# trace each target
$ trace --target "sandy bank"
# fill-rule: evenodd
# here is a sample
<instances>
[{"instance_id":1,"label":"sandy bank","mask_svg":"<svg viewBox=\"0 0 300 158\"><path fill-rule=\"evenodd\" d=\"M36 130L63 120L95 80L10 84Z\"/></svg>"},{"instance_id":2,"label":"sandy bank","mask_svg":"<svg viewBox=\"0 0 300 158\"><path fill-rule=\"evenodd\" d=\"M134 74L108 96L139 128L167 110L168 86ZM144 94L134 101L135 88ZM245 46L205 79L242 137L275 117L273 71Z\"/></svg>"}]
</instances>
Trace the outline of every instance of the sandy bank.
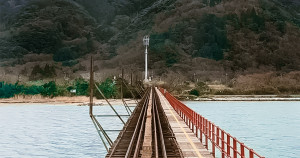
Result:
<instances>
[{"instance_id":1,"label":"sandy bank","mask_svg":"<svg viewBox=\"0 0 300 158\"><path fill-rule=\"evenodd\" d=\"M60 104L79 105L87 105L89 102L89 97L81 96L67 97L63 97L47 98L43 97L36 95L38 96L16 96L12 98L4 99L0 99L0 106L1 104L5 104L28 103L39 103L56 104ZM109 99L109 102L113 105L118 105L123 104L121 99ZM94 98L94 103L97 105L105 105L108 103L103 99L98 99ZM136 103L136 101L132 99L125 99L126 103L129 104L135 105Z\"/></svg>"},{"instance_id":2,"label":"sandy bank","mask_svg":"<svg viewBox=\"0 0 300 158\"><path fill-rule=\"evenodd\" d=\"M198 101L300 101L300 96L298 95L285 96L269 95L216 95L214 96L209 96L201 98L196 98L193 100Z\"/></svg>"}]
</instances>

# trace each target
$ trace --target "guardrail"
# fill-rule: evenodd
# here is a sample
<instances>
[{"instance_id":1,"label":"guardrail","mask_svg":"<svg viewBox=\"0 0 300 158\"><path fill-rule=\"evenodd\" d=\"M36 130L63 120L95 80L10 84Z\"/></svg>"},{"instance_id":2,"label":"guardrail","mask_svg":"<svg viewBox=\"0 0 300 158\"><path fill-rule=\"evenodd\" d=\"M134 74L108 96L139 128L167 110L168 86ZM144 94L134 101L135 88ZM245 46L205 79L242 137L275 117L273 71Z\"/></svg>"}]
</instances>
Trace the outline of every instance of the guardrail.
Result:
<instances>
[{"instance_id":1,"label":"guardrail","mask_svg":"<svg viewBox=\"0 0 300 158\"><path fill-rule=\"evenodd\" d=\"M229 134L201 115L195 112L184 104L178 100L164 89L160 88L161 93L163 93L171 105L174 109L180 116L185 122L188 126L196 135L200 140L202 144L206 147L206 149L211 151L212 154L215 158L216 154L216 148L218 148L222 157L223 158L227 157L230 158L264 158L257 153L252 149L248 147L234 137ZM209 147L210 144L210 149Z\"/></svg>"}]
</instances>

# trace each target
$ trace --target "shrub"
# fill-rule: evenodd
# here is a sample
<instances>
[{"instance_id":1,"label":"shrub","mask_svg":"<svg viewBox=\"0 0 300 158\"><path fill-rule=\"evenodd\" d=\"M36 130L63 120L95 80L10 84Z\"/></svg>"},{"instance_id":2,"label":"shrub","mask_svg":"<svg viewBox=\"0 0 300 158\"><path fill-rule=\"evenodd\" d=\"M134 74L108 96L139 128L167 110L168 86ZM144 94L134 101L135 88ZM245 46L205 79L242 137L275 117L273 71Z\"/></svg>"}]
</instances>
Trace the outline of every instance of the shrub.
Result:
<instances>
[{"instance_id":1,"label":"shrub","mask_svg":"<svg viewBox=\"0 0 300 158\"><path fill-rule=\"evenodd\" d=\"M0 98L9 98L13 97L16 93L16 85L10 84L8 84L4 82L0 82Z\"/></svg>"},{"instance_id":2,"label":"shrub","mask_svg":"<svg viewBox=\"0 0 300 158\"><path fill-rule=\"evenodd\" d=\"M198 90L194 89L192 89L189 94L192 95L199 96L200 94Z\"/></svg>"},{"instance_id":3,"label":"shrub","mask_svg":"<svg viewBox=\"0 0 300 158\"><path fill-rule=\"evenodd\" d=\"M22 91L23 94L28 95L34 95L39 94L43 91L43 87L42 86L38 86L34 85L33 86L25 87L24 88Z\"/></svg>"},{"instance_id":4,"label":"shrub","mask_svg":"<svg viewBox=\"0 0 300 158\"><path fill-rule=\"evenodd\" d=\"M47 96L52 98L53 97L54 97L58 95L56 83L53 81L51 81L43 85L43 91L40 93L44 96Z\"/></svg>"},{"instance_id":5,"label":"shrub","mask_svg":"<svg viewBox=\"0 0 300 158\"><path fill-rule=\"evenodd\" d=\"M102 92L106 98L112 98L116 96L117 92L116 84L115 83L112 79L108 78L97 87L102 91ZM97 92L96 95L97 93L96 97L98 98L102 98L102 96ZM99 90L95 90L97 91Z\"/></svg>"},{"instance_id":6,"label":"shrub","mask_svg":"<svg viewBox=\"0 0 300 158\"><path fill-rule=\"evenodd\" d=\"M88 95L88 93L89 83L83 79L81 78L79 78L75 80L75 86L74 86L76 89L76 95L84 95L84 96Z\"/></svg>"}]
</instances>

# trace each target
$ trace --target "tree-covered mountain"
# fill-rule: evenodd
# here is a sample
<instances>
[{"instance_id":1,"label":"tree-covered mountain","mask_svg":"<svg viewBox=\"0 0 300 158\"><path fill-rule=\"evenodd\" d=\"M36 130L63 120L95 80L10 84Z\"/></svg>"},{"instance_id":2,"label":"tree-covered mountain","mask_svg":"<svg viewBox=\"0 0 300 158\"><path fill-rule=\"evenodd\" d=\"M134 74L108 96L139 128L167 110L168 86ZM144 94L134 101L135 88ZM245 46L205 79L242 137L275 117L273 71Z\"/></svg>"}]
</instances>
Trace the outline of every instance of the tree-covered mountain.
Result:
<instances>
[{"instance_id":1,"label":"tree-covered mountain","mask_svg":"<svg viewBox=\"0 0 300 158\"><path fill-rule=\"evenodd\" d=\"M283 72L300 71L300 2L296 0L154 0L143 1L139 0L0 0L0 63L4 73L12 73L30 76L30 69L39 64L54 64L58 74L63 73L75 74L84 72L88 66L87 62L89 54L94 54L99 71L117 69L122 65L135 71L143 71L143 51L142 38L145 34L150 34L150 46L149 55L152 74L159 76L169 73L179 73L189 79L198 78L202 80L215 80L222 79L227 73L231 79L242 74L267 72L272 71ZM19 70L11 72L14 67Z\"/></svg>"}]
</instances>

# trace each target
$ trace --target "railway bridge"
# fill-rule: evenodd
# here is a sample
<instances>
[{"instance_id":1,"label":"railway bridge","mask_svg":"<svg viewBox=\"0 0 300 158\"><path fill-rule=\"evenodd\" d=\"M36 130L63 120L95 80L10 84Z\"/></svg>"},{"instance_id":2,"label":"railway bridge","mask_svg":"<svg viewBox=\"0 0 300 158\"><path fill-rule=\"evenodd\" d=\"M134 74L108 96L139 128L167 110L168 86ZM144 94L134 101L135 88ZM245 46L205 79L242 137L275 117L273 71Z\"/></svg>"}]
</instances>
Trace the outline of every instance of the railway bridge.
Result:
<instances>
[{"instance_id":1,"label":"railway bridge","mask_svg":"<svg viewBox=\"0 0 300 158\"><path fill-rule=\"evenodd\" d=\"M216 157L229 158L264 158L239 140L223 130L218 126L201 115L195 112L177 99L164 89L155 87L149 87L145 89L141 85L135 90L139 93L141 97L133 111L125 101L122 92L123 84L130 89L123 81L123 72L122 70L121 98L128 115L124 115L120 115L105 97L94 81L93 62L91 58L90 87L90 96L89 113L99 135L101 140L107 151L106 158L168 158L198 158L212 158ZM112 141L97 118L104 117L93 113L93 86L95 86L102 96L107 102L115 114L107 117L118 117L123 124L123 128L119 133L117 139ZM127 122L123 118L124 116L128 117ZM134 94L131 93L134 99Z\"/></svg>"},{"instance_id":2,"label":"railway bridge","mask_svg":"<svg viewBox=\"0 0 300 158\"><path fill-rule=\"evenodd\" d=\"M127 121L114 142L110 141L110 147L105 158L141 158L168 158L179 158L183 157L190 158L212 158L216 157L241 158L264 158L228 133L223 130L213 123L191 109L178 100L164 89L160 89L155 87L146 89L142 98L139 102ZM98 131L103 133L104 137L108 137L95 117L91 113L91 117ZM106 140L99 134L103 142Z\"/></svg>"}]
</instances>

